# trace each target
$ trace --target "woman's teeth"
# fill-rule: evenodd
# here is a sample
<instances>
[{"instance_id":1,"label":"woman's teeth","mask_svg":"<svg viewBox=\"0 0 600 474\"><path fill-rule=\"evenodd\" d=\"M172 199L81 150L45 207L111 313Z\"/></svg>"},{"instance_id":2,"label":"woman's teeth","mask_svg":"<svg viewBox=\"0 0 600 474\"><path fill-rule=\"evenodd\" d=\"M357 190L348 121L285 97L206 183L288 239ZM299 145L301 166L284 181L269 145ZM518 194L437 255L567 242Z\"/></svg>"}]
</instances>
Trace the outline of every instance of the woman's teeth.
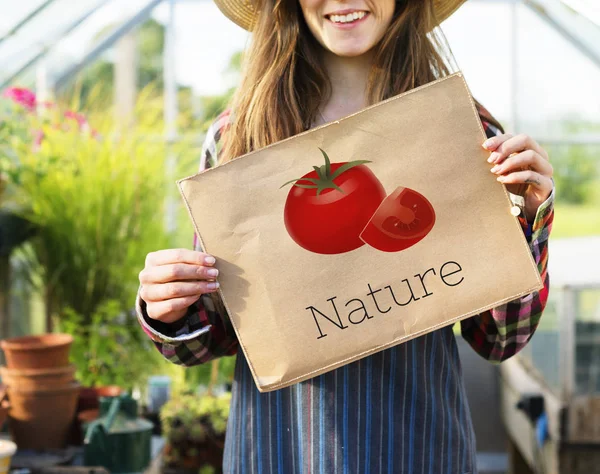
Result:
<instances>
[{"instance_id":1,"label":"woman's teeth","mask_svg":"<svg viewBox=\"0 0 600 474\"><path fill-rule=\"evenodd\" d=\"M346 15L332 15L330 16L330 20L335 23L347 23L359 20L363 18L366 14L366 12L362 11L360 12L356 12L350 13Z\"/></svg>"}]
</instances>

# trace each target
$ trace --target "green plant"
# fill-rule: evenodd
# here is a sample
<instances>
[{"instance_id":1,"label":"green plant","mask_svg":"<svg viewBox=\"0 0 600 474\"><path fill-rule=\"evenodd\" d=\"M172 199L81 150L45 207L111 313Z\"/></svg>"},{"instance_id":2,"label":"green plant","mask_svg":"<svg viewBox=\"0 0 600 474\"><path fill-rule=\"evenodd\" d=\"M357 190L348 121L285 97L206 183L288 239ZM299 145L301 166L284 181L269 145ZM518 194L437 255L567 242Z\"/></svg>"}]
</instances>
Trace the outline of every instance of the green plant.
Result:
<instances>
[{"instance_id":1,"label":"green plant","mask_svg":"<svg viewBox=\"0 0 600 474\"><path fill-rule=\"evenodd\" d=\"M68 308L63 309L60 319L57 323L57 329L73 335L74 339L71 349L71 359L77 369L77 379L85 386L117 385L129 389L142 385L149 374L148 368L156 364L158 354L152 343L140 330L134 314L124 308L120 301L108 300L100 304L92 315L90 323L85 323L83 316Z\"/></svg>"},{"instance_id":2,"label":"green plant","mask_svg":"<svg viewBox=\"0 0 600 474\"><path fill-rule=\"evenodd\" d=\"M575 145L568 147L552 147L549 152L554 170L554 178L557 190L557 199L562 203L567 204L585 204L590 202L594 197L594 187L598 186L599 172L599 167L597 155L597 151L582 145Z\"/></svg>"},{"instance_id":3,"label":"green plant","mask_svg":"<svg viewBox=\"0 0 600 474\"><path fill-rule=\"evenodd\" d=\"M15 149L25 143L31 144L33 135L32 127L35 119L33 112L35 98L32 93L24 89L12 88L4 91L3 96L0 100L0 206L6 201L5 192L9 191L8 182L18 182L19 178L15 164L18 158Z\"/></svg>"},{"instance_id":4,"label":"green plant","mask_svg":"<svg viewBox=\"0 0 600 474\"><path fill-rule=\"evenodd\" d=\"M227 393L218 397L207 395L201 397L190 394L185 394L171 400L163 406L160 415L164 435L167 441L165 460L168 466L173 467L198 468L206 469L211 467L217 472L221 472L221 467L225 433L231 399L231 394Z\"/></svg>"},{"instance_id":5,"label":"green plant","mask_svg":"<svg viewBox=\"0 0 600 474\"><path fill-rule=\"evenodd\" d=\"M33 242L32 266L41 269L46 290L49 315L59 316L63 308L70 308L84 318L84 323L90 323L93 314L104 301L113 299L131 307L137 288L137 275L148 252L170 246L175 236L165 230L166 200L169 196L175 197L174 175L167 172L167 157L175 155L189 165L189 153L184 146L170 147L161 139L162 117L141 100L138 110L136 126L119 131L109 112L93 114L96 131L81 134L81 116L73 113L67 126L55 127L52 121L42 125L43 140L35 150L26 142L16 142L11 146L17 158L10 163L12 173L13 205L17 212L37 227L37 235Z\"/></svg>"}]
</instances>

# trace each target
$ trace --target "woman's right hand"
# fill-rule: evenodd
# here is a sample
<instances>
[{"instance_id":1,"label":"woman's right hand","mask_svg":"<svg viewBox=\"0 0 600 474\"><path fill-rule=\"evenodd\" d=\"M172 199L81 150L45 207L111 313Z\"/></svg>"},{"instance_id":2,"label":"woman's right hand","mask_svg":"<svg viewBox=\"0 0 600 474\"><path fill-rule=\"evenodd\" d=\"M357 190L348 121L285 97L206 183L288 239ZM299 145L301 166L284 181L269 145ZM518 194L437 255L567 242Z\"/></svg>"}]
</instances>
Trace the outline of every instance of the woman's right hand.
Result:
<instances>
[{"instance_id":1,"label":"woman's right hand","mask_svg":"<svg viewBox=\"0 0 600 474\"><path fill-rule=\"evenodd\" d=\"M164 323L172 323L182 318L186 314L188 307L197 301L202 294L216 292L220 284L216 281L219 272L214 266L216 259L206 253L185 249L168 249L149 253L146 258L145 267L139 274L139 278L141 286L140 295L147 305L146 309L149 317Z\"/></svg>"}]
</instances>

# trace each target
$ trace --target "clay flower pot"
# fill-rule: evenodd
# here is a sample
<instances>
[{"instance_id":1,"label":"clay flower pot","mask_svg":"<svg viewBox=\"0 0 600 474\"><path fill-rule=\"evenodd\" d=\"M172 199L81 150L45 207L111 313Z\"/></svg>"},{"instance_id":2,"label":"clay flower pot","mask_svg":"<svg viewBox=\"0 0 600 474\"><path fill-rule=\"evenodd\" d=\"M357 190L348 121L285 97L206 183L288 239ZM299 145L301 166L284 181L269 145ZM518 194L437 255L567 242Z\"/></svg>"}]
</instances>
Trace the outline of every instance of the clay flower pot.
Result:
<instances>
[{"instance_id":1,"label":"clay flower pot","mask_svg":"<svg viewBox=\"0 0 600 474\"><path fill-rule=\"evenodd\" d=\"M0 346L3 350L6 357L7 367L11 369L36 369L56 367L61 367L69 365L69 352L73 339L72 335L64 334L43 334L36 336L30 336L7 339L0 342Z\"/></svg>"},{"instance_id":2,"label":"clay flower pot","mask_svg":"<svg viewBox=\"0 0 600 474\"><path fill-rule=\"evenodd\" d=\"M96 387L82 387L80 391L78 405L78 413L86 410L99 409L99 399L102 397L115 397L123 393L123 389L118 386L100 386Z\"/></svg>"},{"instance_id":3,"label":"clay flower pot","mask_svg":"<svg viewBox=\"0 0 600 474\"><path fill-rule=\"evenodd\" d=\"M13 438L20 449L32 449L36 450L53 449L61 449L66 447L68 437L75 415L80 387L79 383L73 381L71 384L61 387L52 388L24 389L9 387L8 391L11 407L9 418L9 428Z\"/></svg>"},{"instance_id":4,"label":"clay flower pot","mask_svg":"<svg viewBox=\"0 0 600 474\"><path fill-rule=\"evenodd\" d=\"M0 402L0 430L1 430L8 416L10 408L10 403L6 400Z\"/></svg>"},{"instance_id":5,"label":"clay flower pot","mask_svg":"<svg viewBox=\"0 0 600 474\"><path fill-rule=\"evenodd\" d=\"M68 365L63 367L36 369L11 369L0 366L0 376L4 384L10 387L15 387L19 389L27 389L61 387L74 382L74 377L76 369L75 365Z\"/></svg>"}]
</instances>

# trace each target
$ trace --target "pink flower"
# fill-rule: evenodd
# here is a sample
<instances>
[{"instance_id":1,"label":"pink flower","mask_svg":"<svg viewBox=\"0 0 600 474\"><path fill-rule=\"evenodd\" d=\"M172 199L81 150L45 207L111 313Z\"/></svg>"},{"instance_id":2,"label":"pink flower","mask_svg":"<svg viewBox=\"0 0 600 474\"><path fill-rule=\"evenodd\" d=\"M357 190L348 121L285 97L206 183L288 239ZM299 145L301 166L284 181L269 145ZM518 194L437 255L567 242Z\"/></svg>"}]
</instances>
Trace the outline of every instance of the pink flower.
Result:
<instances>
[{"instance_id":1,"label":"pink flower","mask_svg":"<svg viewBox=\"0 0 600 474\"><path fill-rule=\"evenodd\" d=\"M75 120L78 124L80 128L85 128L88 124L86 117L84 115L77 113L73 111L68 111L64 113L64 117L68 119Z\"/></svg>"},{"instance_id":2,"label":"pink flower","mask_svg":"<svg viewBox=\"0 0 600 474\"><path fill-rule=\"evenodd\" d=\"M34 149L39 149L40 146L45 136L44 132L41 130L37 130L34 134Z\"/></svg>"},{"instance_id":3,"label":"pink flower","mask_svg":"<svg viewBox=\"0 0 600 474\"><path fill-rule=\"evenodd\" d=\"M12 87L4 90L3 96L10 99L17 104L18 104L30 111L34 110L36 106L36 98L35 93L25 88Z\"/></svg>"}]
</instances>

